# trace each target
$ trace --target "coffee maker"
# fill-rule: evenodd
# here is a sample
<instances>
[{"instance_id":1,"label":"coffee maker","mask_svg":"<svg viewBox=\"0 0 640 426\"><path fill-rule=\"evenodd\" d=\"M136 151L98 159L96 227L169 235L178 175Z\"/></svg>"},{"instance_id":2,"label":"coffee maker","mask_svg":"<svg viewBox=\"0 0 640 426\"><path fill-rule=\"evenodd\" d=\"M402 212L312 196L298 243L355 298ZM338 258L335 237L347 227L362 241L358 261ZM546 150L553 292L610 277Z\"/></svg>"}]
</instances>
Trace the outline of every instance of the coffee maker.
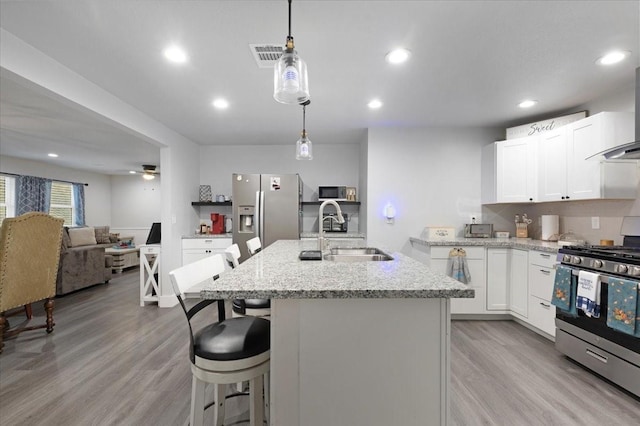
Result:
<instances>
[{"instance_id":1,"label":"coffee maker","mask_svg":"<svg viewBox=\"0 0 640 426\"><path fill-rule=\"evenodd\" d=\"M213 234L223 234L225 231L225 215L223 215L216 213L211 213L211 219L212 223L211 232Z\"/></svg>"}]
</instances>

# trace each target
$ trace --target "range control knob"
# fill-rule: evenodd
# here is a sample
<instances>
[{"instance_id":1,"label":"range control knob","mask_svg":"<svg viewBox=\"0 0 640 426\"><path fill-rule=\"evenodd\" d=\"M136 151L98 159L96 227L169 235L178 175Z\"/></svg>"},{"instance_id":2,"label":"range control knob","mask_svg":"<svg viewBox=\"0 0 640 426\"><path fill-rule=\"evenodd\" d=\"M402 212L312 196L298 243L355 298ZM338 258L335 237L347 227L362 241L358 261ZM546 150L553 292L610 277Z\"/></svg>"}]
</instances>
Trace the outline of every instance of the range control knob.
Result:
<instances>
[{"instance_id":1,"label":"range control knob","mask_svg":"<svg viewBox=\"0 0 640 426\"><path fill-rule=\"evenodd\" d=\"M593 261L593 267L598 268L602 268L603 266L603 261L597 259Z\"/></svg>"},{"instance_id":2,"label":"range control knob","mask_svg":"<svg viewBox=\"0 0 640 426\"><path fill-rule=\"evenodd\" d=\"M618 264L617 271L619 273L625 273L629 270L628 269L627 265L621 264L619 266Z\"/></svg>"},{"instance_id":3,"label":"range control knob","mask_svg":"<svg viewBox=\"0 0 640 426\"><path fill-rule=\"evenodd\" d=\"M567 254L564 254L562 260L563 262L570 263L571 261L572 256Z\"/></svg>"},{"instance_id":4,"label":"range control knob","mask_svg":"<svg viewBox=\"0 0 640 426\"><path fill-rule=\"evenodd\" d=\"M629 274L632 276L640 276L640 267L636 266L634 266L630 269Z\"/></svg>"},{"instance_id":5,"label":"range control knob","mask_svg":"<svg viewBox=\"0 0 640 426\"><path fill-rule=\"evenodd\" d=\"M571 262L571 263L575 264L579 264L582 263L582 258L578 256L573 256Z\"/></svg>"}]
</instances>

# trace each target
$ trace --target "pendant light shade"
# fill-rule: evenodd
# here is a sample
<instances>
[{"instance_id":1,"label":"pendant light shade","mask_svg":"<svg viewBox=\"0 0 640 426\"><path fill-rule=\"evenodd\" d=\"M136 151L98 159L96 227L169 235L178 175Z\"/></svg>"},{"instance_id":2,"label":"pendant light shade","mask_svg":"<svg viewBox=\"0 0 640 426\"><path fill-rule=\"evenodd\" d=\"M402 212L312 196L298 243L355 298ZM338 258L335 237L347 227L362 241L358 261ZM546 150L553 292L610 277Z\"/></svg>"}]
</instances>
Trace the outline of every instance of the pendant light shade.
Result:
<instances>
[{"instance_id":1,"label":"pendant light shade","mask_svg":"<svg viewBox=\"0 0 640 426\"><path fill-rule=\"evenodd\" d=\"M297 54L294 47L294 40L291 34L291 6L292 0L289 0L289 33L287 37L286 45L282 55L274 67L274 99L280 103L289 104L301 104L310 99L308 84L307 65Z\"/></svg>"},{"instance_id":2,"label":"pendant light shade","mask_svg":"<svg viewBox=\"0 0 640 426\"><path fill-rule=\"evenodd\" d=\"M301 134L301 138L297 141L296 146L296 160L313 160L312 143L308 138L305 126L306 122L306 107L310 102L308 99L306 102L302 103L303 107L303 129Z\"/></svg>"}]
</instances>

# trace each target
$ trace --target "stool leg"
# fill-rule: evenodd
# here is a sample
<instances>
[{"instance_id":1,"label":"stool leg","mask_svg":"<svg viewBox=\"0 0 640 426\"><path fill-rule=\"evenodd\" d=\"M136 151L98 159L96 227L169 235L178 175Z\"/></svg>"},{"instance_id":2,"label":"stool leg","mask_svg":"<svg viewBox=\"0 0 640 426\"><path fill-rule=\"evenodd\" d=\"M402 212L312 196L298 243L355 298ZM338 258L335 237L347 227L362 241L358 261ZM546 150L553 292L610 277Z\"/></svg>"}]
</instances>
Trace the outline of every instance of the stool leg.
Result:
<instances>
[{"instance_id":1,"label":"stool leg","mask_svg":"<svg viewBox=\"0 0 640 426\"><path fill-rule=\"evenodd\" d=\"M264 376L264 391L265 413L265 417L267 421L267 426L270 422L270 372L268 371Z\"/></svg>"},{"instance_id":2,"label":"stool leg","mask_svg":"<svg viewBox=\"0 0 640 426\"><path fill-rule=\"evenodd\" d=\"M219 384L214 384L214 392L215 410L214 412L215 426L223 426L225 417L225 408L226 386Z\"/></svg>"},{"instance_id":3,"label":"stool leg","mask_svg":"<svg viewBox=\"0 0 640 426\"><path fill-rule=\"evenodd\" d=\"M191 411L190 416L190 426L202 426L204 423L205 392L205 387L206 383L200 380L193 376L192 379Z\"/></svg>"},{"instance_id":4,"label":"stool leg","mask_svg":"<svg viewBox=\"0 0 640 426\"><path fill-rule=\"evenodd\" d=\"M249 389L250 397L250 426L262 426L264 417L264 409L263 388L264 390L263 376L261 375L250 380L250 391Z\"/></svg>"}]
</instances>

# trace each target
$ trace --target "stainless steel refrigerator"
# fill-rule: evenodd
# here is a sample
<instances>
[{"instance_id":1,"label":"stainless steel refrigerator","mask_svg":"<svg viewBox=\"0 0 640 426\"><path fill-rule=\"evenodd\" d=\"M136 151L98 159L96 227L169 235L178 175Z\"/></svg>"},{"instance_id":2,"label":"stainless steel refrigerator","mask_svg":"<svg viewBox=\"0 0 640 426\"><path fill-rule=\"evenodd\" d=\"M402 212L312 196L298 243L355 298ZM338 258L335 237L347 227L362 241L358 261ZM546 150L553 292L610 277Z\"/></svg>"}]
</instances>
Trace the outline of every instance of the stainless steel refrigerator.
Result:
<instances>
[{"instance_id":1,"label":"stainless steel refrigerator","mask_svg":"<svg viewBox=\"0 0 640 426\"><path fill-rule=\"evenodd\" d=\"M260 237L263 249L279 239L300 239L301 221L302 182L298 174L239 174L233 173L232 178L233 228L233 242L238 244L241 253L240 262L250 257L245 243L251 238Z\"/></svg>"}]
</instances>

